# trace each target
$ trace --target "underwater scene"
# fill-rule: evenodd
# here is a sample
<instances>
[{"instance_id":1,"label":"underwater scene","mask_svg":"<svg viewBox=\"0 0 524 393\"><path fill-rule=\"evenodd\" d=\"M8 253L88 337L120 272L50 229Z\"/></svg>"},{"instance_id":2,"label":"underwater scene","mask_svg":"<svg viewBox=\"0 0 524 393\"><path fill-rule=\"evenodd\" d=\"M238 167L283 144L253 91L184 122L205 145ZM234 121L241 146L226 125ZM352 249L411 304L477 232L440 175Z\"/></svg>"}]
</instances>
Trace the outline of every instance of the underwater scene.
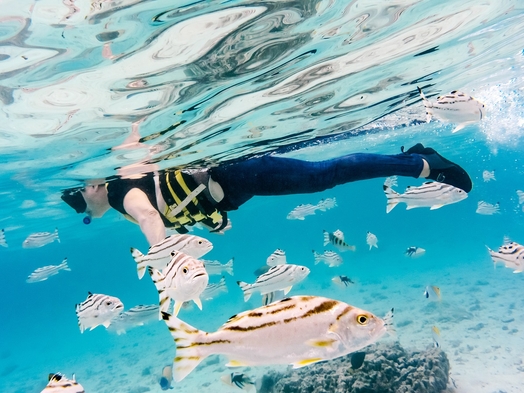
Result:
<instances>
[{"instance_id":1,"label":"underwater scene","mask_svg":"<svg viewBox=\"0 0 524 393\"><path fill-rule=\"evenodd\" d=\"M519 393L524 391L524 137L524 2L520 0L457 1L405 0L191 1L175 0L4 0L0 2L0 176L0 393L275 392L378 392Z\"/></svg>"}]
</instances>

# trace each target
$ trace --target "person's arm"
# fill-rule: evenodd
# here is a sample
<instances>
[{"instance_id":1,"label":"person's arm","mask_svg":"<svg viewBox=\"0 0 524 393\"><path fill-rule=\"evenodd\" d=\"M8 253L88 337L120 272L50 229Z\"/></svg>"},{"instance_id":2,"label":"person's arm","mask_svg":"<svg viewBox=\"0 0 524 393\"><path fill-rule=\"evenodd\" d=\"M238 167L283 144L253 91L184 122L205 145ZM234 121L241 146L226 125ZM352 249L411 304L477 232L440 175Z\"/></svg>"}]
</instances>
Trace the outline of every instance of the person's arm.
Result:
<instances>
[{"instance_id":1,"label":"person's arm","mask_svg":"<svg viewBox=\"0 0 524 393\"><path fill-rule=\"evenodd\" d=\"M151 246L163 240L166 236L166 233L164 225L159 213L151 204L146 194L141 190L137 188L132 188L125 196L123 202L124 209L131 217L137 221L142 231Z\"/></svg>"}]
</instances>

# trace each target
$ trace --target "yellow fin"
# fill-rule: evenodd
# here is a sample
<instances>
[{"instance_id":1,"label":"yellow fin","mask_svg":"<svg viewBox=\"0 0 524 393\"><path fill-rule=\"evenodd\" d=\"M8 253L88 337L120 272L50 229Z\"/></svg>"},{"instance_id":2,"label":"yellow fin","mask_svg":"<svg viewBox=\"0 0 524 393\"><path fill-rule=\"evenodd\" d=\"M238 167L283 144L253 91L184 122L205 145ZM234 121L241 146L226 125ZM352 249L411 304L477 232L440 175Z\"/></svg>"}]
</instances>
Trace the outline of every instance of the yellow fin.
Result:
<instances>
[{"instance_id":1,"label":"yellow fin","mask_svg":"<svg viewBox=\"0 0 524 393\"><path fill-rule=\"evenodd\" d=\"M174 304L173 312L173 316L177 316L184 302L179 300L176 300Z\"/></svg>"},{"instance_id":2,"label":"yellow fin","mask_svg":"<svg viewBox=\"0 0 524 393\"><path fill-rule=\"evenodd\" d=\"M290 286L284 289L284 295L287 295L290 291L292 288L292 286Z\"/></svg>"},{"instance_id":3,"label":"yellow fin","mask_svg":"<svg viewBox=\"0 0 524 393\"><path fill-rule=\"evenodd\" d=\"M306 341L306 344L313 347L329 347L333 348L336 341L337 340L331 339L311 339Z\"/></svg>"},{"instance_id":4,"label":"yellow fin","mask_svg":"<svg viewBox=\"0 0 524 393\"><path fill-rule=\"evenodd\" d=\"M243 367L248 366L250 365L246 363L241 361L234 360L230 360L226 365L228 367Z\"/></svg>"},{"instance_id":5,"label":"yellow fin","mask_svg":"<svg viewBox=\"0 0 524 393\"><path fill-rule=\"evenodd\" d=\"M311 358L309 359L304 359L300 361L292 363L294 369L303 367L320 361L325 360L321 358Z\"/></svg>"}]
</instances>

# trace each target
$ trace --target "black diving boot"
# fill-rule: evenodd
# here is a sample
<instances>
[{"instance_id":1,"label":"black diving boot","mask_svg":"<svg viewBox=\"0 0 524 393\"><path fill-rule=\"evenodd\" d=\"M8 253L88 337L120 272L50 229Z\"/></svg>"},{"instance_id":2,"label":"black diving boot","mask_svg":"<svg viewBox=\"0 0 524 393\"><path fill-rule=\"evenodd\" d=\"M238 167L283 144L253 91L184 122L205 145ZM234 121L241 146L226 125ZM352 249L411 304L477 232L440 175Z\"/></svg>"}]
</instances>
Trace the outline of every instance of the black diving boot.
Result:
<instances>
[{"instance_id":1,"label":"black diving boot","mask_svg":"<svg viewBox=\"0 0 524 393\"><path fill-rule=\"evenodd\" d=\"M464 169L458 165L450 161L443 157L431 148L426 148L420 143L418 143L405 152L403 145L401 148L402 152L406 154L418 154L429 164L430 174L427 178L440 182L448 184L461 189L468 193L472 190L472 182L470 177Z\"/></svg>"}]
</instances>

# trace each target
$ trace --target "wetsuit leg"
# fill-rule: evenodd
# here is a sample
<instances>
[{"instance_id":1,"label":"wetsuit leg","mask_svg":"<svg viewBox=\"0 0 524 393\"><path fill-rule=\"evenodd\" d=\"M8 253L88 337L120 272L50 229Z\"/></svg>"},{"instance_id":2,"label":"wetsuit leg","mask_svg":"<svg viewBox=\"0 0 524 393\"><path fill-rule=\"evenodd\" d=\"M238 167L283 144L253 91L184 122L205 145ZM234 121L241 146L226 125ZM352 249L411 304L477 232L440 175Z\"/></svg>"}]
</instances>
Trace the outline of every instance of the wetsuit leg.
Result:
<instances>
[{"instance_id":1,"label":"wetsuit leg","mask_svg":"<svg viewBox=\"0 0 524 393\"><path fill-rule=\"evenodd\" d=\"M397 175L402 176L419 177L423 167L423 160L418 154L383 155L362 153L356 153L330 160L315 162L272 156L262 156L226 164L210 169L211 177L220 184L226 196L220 204L224 210L234 210L255 195L284 195L319 192L346 183L360 180Z\"/></svg>"}]
</instances>

